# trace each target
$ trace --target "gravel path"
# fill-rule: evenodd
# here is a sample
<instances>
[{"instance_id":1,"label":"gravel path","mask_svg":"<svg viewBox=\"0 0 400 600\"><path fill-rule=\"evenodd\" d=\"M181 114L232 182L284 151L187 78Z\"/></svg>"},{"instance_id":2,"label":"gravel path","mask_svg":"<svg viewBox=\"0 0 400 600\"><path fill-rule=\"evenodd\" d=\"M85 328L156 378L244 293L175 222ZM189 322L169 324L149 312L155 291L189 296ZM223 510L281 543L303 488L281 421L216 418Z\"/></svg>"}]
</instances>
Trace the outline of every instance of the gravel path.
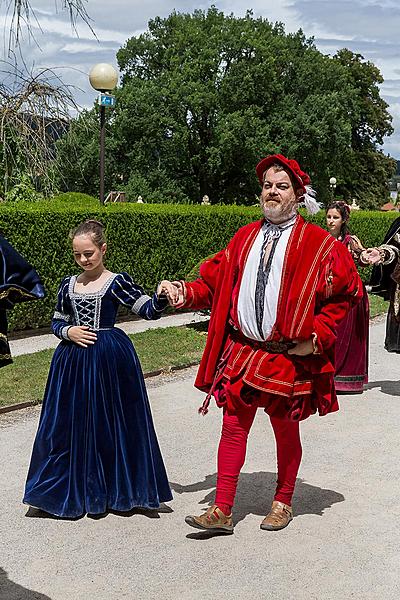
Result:
<instances>
[{"instance_id":1,"label":"gravel path","mask_svg":"<svg viewBox=\"0 0 400 600\"><path fill-rule=\"evenodd\" d=\"M127 517L111 515L99 520L83 518L75 522L29 516L28 508L20 503L39 412L39 407L0 416L0 455L2 459L0 478L0 600L88 600L207 599L340 600L397 600L400 592L400 565L399 542L400 508L398 499L400 490L399 432L400 412L400 356L386 353L382 348L384 323L377 323L371 326L370 384L364 394L340 397L341 412L322 418L312 417L302 424L303 460L294 500L295 520L282 532L262 532L258 526L270 506L275 480L275 453L272 432L266 415L260 411L250 435L247 459L240 481L235 510L235 535L210 538L184 524L185 514L198 513L212 501L215 485L215 460L221 414L214 406L207 417L198 417L196 410L204 396L193 388L195 368L148 381L149 394L159 438L175 498L164 511L153 515L137 514Z\"/></svg>"}]
</instances>

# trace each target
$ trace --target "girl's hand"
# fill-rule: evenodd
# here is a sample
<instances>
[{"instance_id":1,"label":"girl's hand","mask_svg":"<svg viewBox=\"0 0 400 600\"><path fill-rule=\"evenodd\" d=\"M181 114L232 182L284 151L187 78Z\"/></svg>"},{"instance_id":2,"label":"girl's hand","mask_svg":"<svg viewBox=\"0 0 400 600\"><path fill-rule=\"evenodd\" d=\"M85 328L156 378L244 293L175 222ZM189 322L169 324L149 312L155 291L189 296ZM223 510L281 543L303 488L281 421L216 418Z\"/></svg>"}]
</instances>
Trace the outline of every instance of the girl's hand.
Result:
<instances>
[{"instance_id":1,"label":"girl's hand","mask_svg":"<svg viewBox=\"0 0 400 600\"><path fill-rule=\"evenodd\" d=\"M97 340L97 336L95 332L91 331L88 326L73 326L68 329L67 335L69 339L73 342L80 346L85 348L89 345L93 345Z\"/></svg>"},{"instance_id":2,"label":"girl's hand","mask_svg":"<svg viewBox=\"0 0 400 600\"><path fill-rule=\"evenodd\" d=\"M181 286L180 282L171 282L167 280L162 280L157 289L157 294L158 296L162 294L166 295L168 299L171 306L175 306L179 300L179 286Z\"/></svg>"}]
</instances>

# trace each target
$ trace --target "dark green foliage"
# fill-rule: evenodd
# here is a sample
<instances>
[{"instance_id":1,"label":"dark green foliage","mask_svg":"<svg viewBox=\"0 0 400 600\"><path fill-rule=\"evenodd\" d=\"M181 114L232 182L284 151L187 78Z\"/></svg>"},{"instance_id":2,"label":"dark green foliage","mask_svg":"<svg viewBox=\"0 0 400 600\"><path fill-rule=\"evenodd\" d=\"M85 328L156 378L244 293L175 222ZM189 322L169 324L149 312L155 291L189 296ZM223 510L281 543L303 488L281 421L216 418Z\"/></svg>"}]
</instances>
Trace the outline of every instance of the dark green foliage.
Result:
<instances>
[{"instance_id":1,"label":"dark green foliage","mask_svg":"<svg viewBox=\"0 0 400 600\"><path fill-rule=\"evenodd\" d=\"M305 170L309 172L322 201L329 201L329 177L337 177L337 193L350 201L354 196L362 208L379 208L388 198L387 182L395 170L395 162L380 150L383 138L393 132L387 103L380 97L381 75L377 67L347 49L341 50L333 57L323 55L301 31L287 35L282 24L274 24L249 12L241 18L225 14L212 6L208 11L196 10L193 14L173 13L165 19L157 17L149 22L147 32L129 39L116 55L123 76L115 110L107 113L106 190L124 189L132 201L140 194L145 201L199 203L205 193L213 203L252 205L260 189L253 168L264 155L280 152L297 159ZM91 192L98 188L98 114L94 109L82 114L59 145L59 161L66 188Z\"/></svg>"},{"instance_id":2,"label":"dark green foliage","mask_svg":"<svg viewBox=\"0 0 400 600\"><path fill-rule=\"evenodd\" d=\"M114 272L127 271L148 292L152 292L160 280L185 278L201 260L223 248L240 227L261 217L258 207L221 206L149 205L124 203L101 207L89 196L68 194L50 202L7 204L0 205L0 231L36 268L43 279L48 295L44 301L32 302L17 306L10 315L10 327L21 329L48 325L54 309L58 286L63 276L80 271L74 262L68 237L70 230L87 218L97 218L105 224L108 241L107 267ZM379 244L397 213L361 212L351 214L351 230L367 246ZM323 210L311 220L320 225L325 225L325 215Z\"/></svg>"}]
</instances>

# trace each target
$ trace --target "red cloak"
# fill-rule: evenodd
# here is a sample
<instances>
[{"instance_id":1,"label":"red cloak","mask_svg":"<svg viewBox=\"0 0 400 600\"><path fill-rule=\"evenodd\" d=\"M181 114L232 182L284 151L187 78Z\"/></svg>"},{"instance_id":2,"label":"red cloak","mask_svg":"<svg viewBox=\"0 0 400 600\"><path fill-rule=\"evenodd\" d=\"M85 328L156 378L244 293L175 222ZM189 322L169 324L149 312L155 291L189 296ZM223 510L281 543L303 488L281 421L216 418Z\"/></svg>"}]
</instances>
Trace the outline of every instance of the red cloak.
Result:
<instances>
[{"instance_id":1,"label":"red cloak","mask_svg":"<svg viewBox=\"0 0 400 600\"><path fill-rule=\"evenodd\" d=\"M233 382L237 381L262 394L267 413L284 418L303 419L317 410L321 416L338 409L333 381L336 332L337 325L352 306L362 298L362 284L349 251L327 232L315 225L308 223L298 214L286 248L275 324L268 339L280 341L307 340L315 334L319 353L303 357L289 354L272 354L243 343L232 341L230 321L237 325L237 300L245 263L252 245L263 223L261 220L242 227L232 239L226 248L200 266L200 279L185 284L185 302L183 307L197 309L212 308L206 345L194 385L205 392L214 391L216 375L223 375L224 380ZM223 370L218 366L225 350Z\"/></svg>"}]
</instances>

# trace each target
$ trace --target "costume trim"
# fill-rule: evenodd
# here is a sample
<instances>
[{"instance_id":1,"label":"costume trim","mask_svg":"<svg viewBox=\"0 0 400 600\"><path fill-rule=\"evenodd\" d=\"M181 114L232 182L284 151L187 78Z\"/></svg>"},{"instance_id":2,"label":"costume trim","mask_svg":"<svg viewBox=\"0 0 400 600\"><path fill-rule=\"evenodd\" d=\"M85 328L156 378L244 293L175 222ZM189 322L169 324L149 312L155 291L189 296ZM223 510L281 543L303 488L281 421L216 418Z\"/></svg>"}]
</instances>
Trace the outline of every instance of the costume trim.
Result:
<instances>
[{"instance_id":1,"label":"costume trim","mask_svg":"<svg viewBox=\"0 0 400 600\"><path fill-rule=\"evenodd\" d=\"M314 271L316 264L325 248L326 244L330 242L329 238L325 238L316 255L315 256L307 277L305 281L296 306L293 317L293 321L289 336L291 339L295 339L298 335L305 320L307 311L310 305L318 282L315 276L314 281L312 288L312 293L308 293L308 300L303 311L303 315L295 331L297 317L300 310L304 295L307 293L307 288ZM331 250L335 243L334 239L326 251L327 255Z\"/></svg>"},{"instance_id":2,"label":"costume trim","mask_svg":"<svg viewBox=\"0 0 400 600\"><path fill-rule=\"evenodd\" d=\"M391 263L396 257L396 252L398 255L398 251L397 248L387 244L383 244L377 249L382 250L383 250L389 254L388 258L383 260L381 263L382 265L386 265Z\"/></svg>"},{"instance_id":3,"label":"costume trim","mask_svg":"<svg viewBox=\"0 0 400 600\"><path fill-rule=\"evenodd\" d=\"M140 309L150 300L151 300L151 297L145 294L141 296L140 296L133 305L132 308L132 312L139 314Z\"/></svg>"},{"instance_id":4,"label":"costume trim","mask_svg":"<svg viewBox=\"0 0 400 600\"><path fill-rule=\"evenodd\" d=\"M22 297L36 299L36 298L37 297L30 293L25 291L18 287L14 286L11 286L2 292L0 292L0 298L1 300L8 297L9 293L12 292L18 292Z\"/></svg>"},{"instance_id":5,"label":"costume trim","mask_svg":"<svg viewBox=\"0 0 400 600\"><path fill-rule=\"evenodd\" d=\"M60 331L60 337L65 340L67 341L71 341L68 335L68 332L71 327L72 326L64 326Z\"/></svg>"},{"instance_id":6,"label":"costume trim","mask_svg":"<svg viewBox=\"0 0 400 600\"><path fill-rule=\"evenodd\" d=\"M62 320L66 322L70 322L71 320L71 315L66 314L58 311L55 311L53 315L53 319L56 320Z\"/></svg>"}]
</instances>

